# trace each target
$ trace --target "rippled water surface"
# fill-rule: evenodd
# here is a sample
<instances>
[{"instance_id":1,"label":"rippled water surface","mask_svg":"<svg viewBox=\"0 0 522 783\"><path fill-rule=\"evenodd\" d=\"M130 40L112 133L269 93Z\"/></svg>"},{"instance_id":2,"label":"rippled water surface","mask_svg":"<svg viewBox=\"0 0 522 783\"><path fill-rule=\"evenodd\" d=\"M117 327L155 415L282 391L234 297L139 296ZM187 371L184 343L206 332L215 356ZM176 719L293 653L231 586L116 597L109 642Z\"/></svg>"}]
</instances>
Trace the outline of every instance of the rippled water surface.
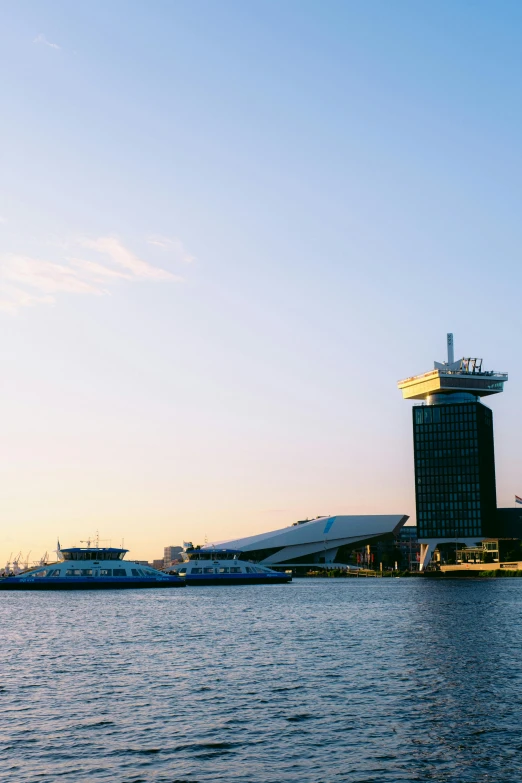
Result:
<instances>
[{"instance_id":1,"label":"rippled water surface","mask_svg":"<svg viewBox=\"0 0 522 783\"><path fill-rule=\"evenodd\" d=\"M522 580L456 581L437 582L418 579L349 580L298 580L289 585L79 593L0 593L0 769L10 781L156 781L192 783L199 781L264 781L293 783L331 781L454 781L519 783L522 779Z\"/></svg>"}]
</instances>

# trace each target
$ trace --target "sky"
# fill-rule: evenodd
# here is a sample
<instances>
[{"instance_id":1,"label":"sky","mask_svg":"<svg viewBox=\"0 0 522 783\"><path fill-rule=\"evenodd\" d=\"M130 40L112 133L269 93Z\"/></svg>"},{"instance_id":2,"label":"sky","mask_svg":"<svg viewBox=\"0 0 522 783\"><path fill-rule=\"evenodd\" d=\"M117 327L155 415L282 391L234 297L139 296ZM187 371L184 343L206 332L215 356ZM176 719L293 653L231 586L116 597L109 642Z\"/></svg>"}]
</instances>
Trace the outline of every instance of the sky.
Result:
<instances>
[{"instance_id":1,"label":"sky","mask_svg":"<svg viewBox=\"0 0 522 783\"><path fill-rule=\"evenodd\" d=\"M402 401L396 380L429 370L446 356L446 332L455 334L455 356L480 356L488 368L511 373L504 393L490 400L495 419L498 504L508 507L522 490L521 342L522 6L519 2L379 0L248 0L92 0L88 3L0 1L0 325L1 331L0 564L19 551L33 560L54 549L99 535L102 541L124 542L136 559L159 558L168 544L212 542L273 529L321 514L402 513L415 520L410 402Z\"/></svg>"}]
</instances>

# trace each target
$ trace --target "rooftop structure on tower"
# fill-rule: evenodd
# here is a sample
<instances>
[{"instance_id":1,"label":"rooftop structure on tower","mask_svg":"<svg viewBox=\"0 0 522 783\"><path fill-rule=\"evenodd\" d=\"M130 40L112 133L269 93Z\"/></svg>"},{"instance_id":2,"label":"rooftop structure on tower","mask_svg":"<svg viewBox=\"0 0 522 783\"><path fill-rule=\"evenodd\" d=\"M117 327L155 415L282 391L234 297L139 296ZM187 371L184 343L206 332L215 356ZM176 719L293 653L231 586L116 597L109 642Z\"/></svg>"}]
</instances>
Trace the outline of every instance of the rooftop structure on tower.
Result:
<instances>
[{"instance_id":1,"label":"rooftop structure on tower","mask_svg":"<svg viewBox=\"0 0 522 783\"><path fill-rule=\"evenodd\" d=\"M482 397L502 392L504 384L508 379L508 374L504 372L497 372L483 369L483 360L478 358L466 357L454 361L453 334L449 333L447 337L448 358L446 362L434 362L434 369L426 373L410 377L398 382L398 388L402 391L403 399L425 400L429 404L445 401L438 395L454 395L458 393L470 394L476 397ZM446 402L453 401L447 398Z\"/></svg>"}]
</instances>

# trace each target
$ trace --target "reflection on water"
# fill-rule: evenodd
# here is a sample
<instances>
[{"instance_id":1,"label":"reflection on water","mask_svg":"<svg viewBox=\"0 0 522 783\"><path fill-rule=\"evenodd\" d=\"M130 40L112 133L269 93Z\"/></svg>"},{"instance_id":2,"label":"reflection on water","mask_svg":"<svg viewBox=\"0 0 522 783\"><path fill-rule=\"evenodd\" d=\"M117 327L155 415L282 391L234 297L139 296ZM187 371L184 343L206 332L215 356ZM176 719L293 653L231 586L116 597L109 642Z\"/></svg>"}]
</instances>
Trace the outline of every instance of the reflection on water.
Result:
<instances>
[{"instance_id":1,"label":"reflection on water","mask_svg":"<svg viewBox=\"0 0 522 783\"><path fill-rule=\"evenodd\" d=\"M522 648L522 580L440 581L404 580L303 580L282 586L216 587L170 591L58 594L5 593L0 596L0 672L0 770L10 779L20 781L104 781L187 783L213 781L398 783L402 781L519 782L522 778L521 652Z\"/></svg>"}]
</instances>

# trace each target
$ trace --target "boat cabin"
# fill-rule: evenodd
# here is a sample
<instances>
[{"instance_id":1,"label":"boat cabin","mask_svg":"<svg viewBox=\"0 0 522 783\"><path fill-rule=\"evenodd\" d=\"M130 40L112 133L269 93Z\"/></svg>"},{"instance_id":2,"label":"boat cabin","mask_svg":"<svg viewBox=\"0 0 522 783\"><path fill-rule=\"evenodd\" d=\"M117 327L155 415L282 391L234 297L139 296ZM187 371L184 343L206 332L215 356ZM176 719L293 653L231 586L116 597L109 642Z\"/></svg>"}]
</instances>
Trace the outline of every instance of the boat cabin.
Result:
<instances>
[{"instance_id":1,"label":"boat cabin","mask_svg":"<svg viewBox=\"0 0 522 783\"><path fill-rule=\"evenodd\" d=\"M185 550L189 560L236 560L240 559L241 550L223 549L207 549L192 548Z\"/></svg>"},{"instance_id":2,"label":"boat cabin","mask_svg":"<svg viewBox=\"0 0 522 783\"><path fill-rule=\"evenodd\" d=\"M59 552L63 559L67 561L74 560L78 561L93 560L97 561L116 560L123 560L128 550L120 548L106 547L92 547L87 548L73 547L74 548L62 549Z\"/></svg>"}]
</instances>

